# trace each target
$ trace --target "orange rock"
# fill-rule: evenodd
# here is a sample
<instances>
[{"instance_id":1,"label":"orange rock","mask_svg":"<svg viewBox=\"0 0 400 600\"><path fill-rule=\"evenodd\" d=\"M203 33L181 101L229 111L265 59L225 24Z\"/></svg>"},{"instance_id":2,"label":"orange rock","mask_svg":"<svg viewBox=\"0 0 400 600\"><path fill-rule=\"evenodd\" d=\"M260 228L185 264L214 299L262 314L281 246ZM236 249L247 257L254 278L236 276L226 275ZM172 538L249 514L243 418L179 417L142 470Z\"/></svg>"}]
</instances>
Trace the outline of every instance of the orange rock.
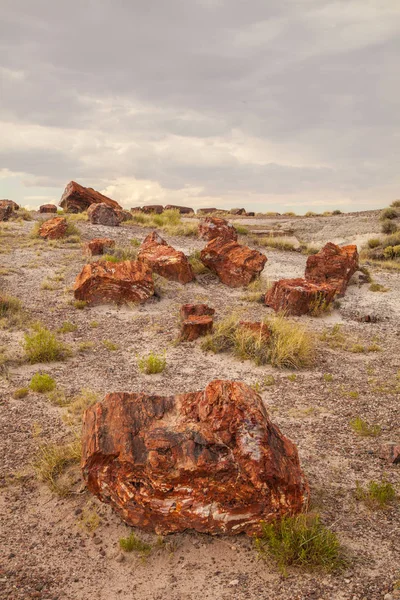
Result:
<instances>
[{"instance_id":1,"label":"orange rock","mask_svg":"<svg viewBox=\"0 0 400 600\"><path fill-rule=\"evenodd\" d=\"M210 316L214 315L215 311L214 309L205 304L186 304L181 306L180 311L180 316L182 320L186 319L190 316L206 316L204 315Z\"/></svg>"},{"instance_id":2,"label":"orange rock","mask_svg":"<svg viewBox=\"0 0 400 600\"><path fill-rule=\"evenodd\" d=\"M57 213L57 206L52 204L44 204L46 205L41 205L39 208L39 212L42 213Z\"/></svg>"},{"instance_id":3,"label":"orange rock","mask_svg":"<svg viewBox=\"0 0 400 600\"><path fill-rule=\"evenodd\" d=\"M151 271L144 263L140 263L136 261L125 261L118 263L102 261L85 265L75 281L74 290L74 295L76 299L85 301L90 304L113 303L121 304L127 302L144 302L154 294L154 285Z\"/></svg>"},{"instance_id":4,"label":"orange rock","mask_svg":"<svg viewBox=\"0 0 400 600\"><path fill-rule=\"evenodd\" d=\"M212 316L204 315L191 315L182 321L181 325L181 329L180 336L181 340L189 341L193 341L198 338L206 335L212 332L213 324L213 320Z\"/></svg>"},{"instance_id":5,"label":"orange rock","mask_svg":"<svg viewBox=\"0 0 400 600\"><path fill-rule=\"evenodd\" d=\"M66 235L67 227L67 222L65 217L55 217L44 222L40 227L39 232L39 236L45 239L60 239Z\"/></svg>"},{"instance_id":6,"label":"orange rock","mask_svg":"<svg viewBox=\"0 0 400 600\"><path fill-rule=\"evenodd\" d=\"M209 268L216 273L222 282L231 287L237 287L246 286L258 276L262 271L267 260L265 255L257 251L241 245L234 241L227 241L223 238L214 238L201 252L200 257L202 262Z\"/></svg>"},{"instance_id":7,"label":"orange rock","mask_svg":"<svg viewBox=\"0 0 400 600\"><path fill-rule=\"evenodd\" d=\"M175 250L173 247L168 245L165 240L154 231L146 237L141 246L138 255L138 261L146 263L154 272L167 279L179 282L185 284L194 280L195 278L192 268L187 258L183 252Z\"/></svg>"},{"instance_id":8,"label":"orange rock","mask_svg":"<svg viewBox=\"0 0 400 600\"><path fill-rule=\"evenodd\" d=\"M104 250L110 248L115 248L115 240L108 238L94 238L88 242L85 246L85 253L91 256L96 255L100 255L104 254Z\"/></svg>"},{"instance_id":9,"label":"orange rock","mask_svg":"<svg viewBox=\"0 0 400 600\"><path fill-rule=\"evenodd\" d=\"M198 229L200 238L210 241L213 239L222 237L227 241L231 240L236 241L237 239L237 233L234 227L226 220L221 218L213 217L207 217L202 219L199 225Z\"/></svg>"},{"instance_id":10,"label":"orange rock","mask_svg":"<svg viewBox=\"0 0 400 600\"><path fill-rule=\"evenodd\" d=\"M316 254L308 257L305 272L305 277L309 282L329 284L334 287L339 295L343 295L352 276L358 269L358 254L356 245L350 245L341 247L329 242Z\"/></svg>"},{"instance_id":11,"label":"orange rock","mask_svg":"<svg viewBox=\"0 0 400 600\"><path fill-rule=\"evenodd\" d=\"M281 311L291 315L301 315L314 312L323 306L327 307L334 297L336 292L335 288L326 284L316 284L301 278L295 279L283 279L275 282L271 289L265 294L265 304L271 307L277 312Z\"/></svg>"},{"instance_id":12,"label":"orange rock","mask_svg":"<svg viewBox=\"0 0 400 600\"><path fill-rule=\"evenodd\" d=\"M98 204L93 204L88 208L87 213L89 220L92 224L98 224L115 227L120 225L120 221L119 212L113 208L104 203Z\"/></svg>"},{"instance_id":13,"label":"orange rock","mask_svg":"<svg viewBox=\"0 0 400 600\"><path fill-rule=\"evenodd\" d=\"M215 380L202 391L171 396L147 395L143 393L110 393L103 401L88 408L83 416L82 447L82 470L88 489L102 501L110 504L129 525L162 534L193 529L200 532L216 534L260 533L261 521L268 522L301 512L308 503L308 485L300 467L296 446L271 422L259 395L243 382Z\"/></svg>"},{"instance_id":14,"label":"orange rock","mask_svg":"<svg viewBox=\"0 0 400 600\"><path fill-rule=\"evenodd\" d=\"M104 203L114 209L122 209L122 207L115 201L95 190L91 188L87 188L71 180L67 185L64 191L59 204L66 212L75 213L82 212L88 209L93 204Z\"/></svg>"}]
</instances>

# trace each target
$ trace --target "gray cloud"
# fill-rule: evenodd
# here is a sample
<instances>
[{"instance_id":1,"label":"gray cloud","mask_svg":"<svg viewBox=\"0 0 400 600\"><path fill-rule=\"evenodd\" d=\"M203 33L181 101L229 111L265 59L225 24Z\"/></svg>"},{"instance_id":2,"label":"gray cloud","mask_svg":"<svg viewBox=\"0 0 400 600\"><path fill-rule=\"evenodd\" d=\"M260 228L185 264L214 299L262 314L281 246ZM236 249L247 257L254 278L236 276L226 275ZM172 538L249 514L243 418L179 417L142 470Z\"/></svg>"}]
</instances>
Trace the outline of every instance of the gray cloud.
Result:
<instances>
[{"instance_id":1,"label":"gray cloud","mask_svg":"<svg viewBox=\"0 0 400 600\"><path fill-rule=\"evenodd\" d=\"M238 0L151 0L147 2L117 0L56 2L48 0L3 0L0 28L0 50L2 57L0 119L7 124L7 135L0 157L0 166L25 175L24 181L40 181L40 186L59 187L72 178L94 185L118 184L119 178L146 179L170 190L198 187L198 196L213 196L226 203L235 192L267 194L316 194L352 198L373 187L377 203L388 186L400 185L398 167L399 141L395 131L399 124L397 63L399 50L400 8L390 0L374 0L367 5L360 0L344 1L308 0L304 2L251 0L248 4Z\"/></svg>"}]
</instances>

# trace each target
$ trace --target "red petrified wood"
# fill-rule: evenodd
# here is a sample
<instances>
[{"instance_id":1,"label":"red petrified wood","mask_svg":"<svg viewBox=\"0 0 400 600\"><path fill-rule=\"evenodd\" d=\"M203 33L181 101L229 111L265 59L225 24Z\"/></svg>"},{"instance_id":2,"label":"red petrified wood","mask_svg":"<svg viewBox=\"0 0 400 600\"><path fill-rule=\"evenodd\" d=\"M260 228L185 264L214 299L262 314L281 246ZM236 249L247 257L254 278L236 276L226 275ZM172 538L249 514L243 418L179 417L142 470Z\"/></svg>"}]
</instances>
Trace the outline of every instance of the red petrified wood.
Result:
<instances>
[{"instance_id":1,"label":"red petrified wood","mask_svg":"<svg viewBox=\"0 0 400 600\"><path fill-rule=\"evenodd\" d=\"M138 255L138 260L147 264L154 272L167 279L179 282L185 284L194 280L195 276L191 266L187 258L183 252L179 251L168 245L166 241L154 231L145 238L140 248Z\"/></svg>"},{"instance_id":2,"label":"red petrified wood","mask_svg":"<svg viewBox=\"0 0 400 600\"><path fill-rule=\"evenodd\" d=\"M128 524L161 534L191 529L212 534L252 534L260 532L260 521L269 522L301 511L308 502L308 486L300 467L296 446L271 423L260 396L244 383L218 380L210 382L204 391L168 396L147 395L142 393L110 393L103 401L88 408L84 414L82 438L82 471L89 490L103 501L112 505Z\"/></svg>"},{"instance_id":3,"label":"red petrified wood","mask_svg":"<svg viewBox=\"0 0 400 600\"><path fill-rule=\"evenodd\" d=\"M122 207L115 201L95 190L91 188L87 188L71 180L67 185L64 191L59 204L66 212L75 213L82 212L88 209L93 204L105 203L112 208L117 209L122 209Z\"/></svg>"},{"instance_id":4,"label":"red petrified wood","mask_svg":"<svg viewBox=\"0 0 400 600\"><path fill-rule=\"evenodd\" d=\"M262 322L254 322L240 321L239 326L243 329L245 329L258 336L265 340L269 338L271 333L270 330L266 324Z\"/></svg>"},{"instance_id":5,"label":"red petrified wood","mask_svg":"<svg viewBox=\"0 0 400 600\"><path fill-rule=\"evenodd\" d=\"M335 288L329 285L323 284L315 284L306 280L301 278L295 279L283 279L275 282L271 289L265 294L265 304L273 308L276 312L283 311L292 315L301 315L309 313L316 312L323 307L327 307L334 297L336 292Z\"/></svg>"},{"instance_id":6,"label":"red petrified wood","mask_svg":"<svg viewBox=\"0 0 400 600\"><path fill-rule=\"evenodd\" d=\"M358 269L358 254L356 245L350 245L341 247L329 242L316 254L308 257L305 272L305 277L309 282L329 284L334 287L339 295L343 295L352 276Z\"/></svg>"},{"instance_id":7,"label":"red petrified wood","mask_svg":"<svg viewBox=\"0 0 400 600\"><path fill-rule=\"evenodd\" d=\"M191 315L181 323L181 329L180 336L181 340L188 341L193 341L200 337L204 336L212 332L213 324L213 317L205 315L201 316Z\"/></svg>"},{"instance_id":8,"label":"red petrified wood","mask_svg":"<svg viewBox=\"0 0 400 600\"><path fill-rule=\"evenodd\" d=\"M74 295L76 299L85 301L91 304L111 303L112 302L119 304L127 302L144 302L154 294L154 285L151 271L145 264L134 261L125 261L117 263L103 261L85 265L75 281L74 290Z\"/></svg>"},{"instance_id":9,"label":"red petrified wood","mask_svg":"<svg viewBox=\"0 0 400 600\"><path fill-rule=\"evenodd\" d=\"M198 230L199 232L199 238L210 241L213 239L222 237L227 241L231 240L236 241L237 239L237 233L234 227L226 220L221 218L213 217L207 217L201 220Z\"/></svg>"},{"instance_id":10,"label":"red petrified wood","mask_svg":"<svg viewBox=\"0 0 400 600\"><path fill-rule=\"evenodd\" d=\"M66 235L67 227L67 222L65 217L55 217L44 222L40 227L39 232L39 236L45 239L58 239L63 237Z\"/></svg>"},{"instance_id":11,"label":"red petrified wood","mask_svg":"<svg viewBox=\"0 0 400 600\"><path fill-rule=\"evenodd\" d=\"M46 205L41 205L39 208L39 212L42 213L57 213L57 206L52 204L44 204Z\"/></svg>"},{"instance_id":12,"label":"red petrified wood","mask_svg":"<svg viewBox=\"0 0 400 600\"><path fill-rule=\"evenodd\" d=\"M15 201L10 200L6 199L2 199L1 201L0 199L0 208L5 208L3 207L9 206L10 207L12 211L18 211L20 207Z\"/></svg>"},{"instance_id":13,"label":"red petrified wood","mask_svg":"<svg viewBox=\"0 0 400 600\"><path fill-rule=\"evenodd\" d=\"M108 238L94 238L88 242L85 246L85 253L91 256L96 255L100 255L104 254L105 249L110 249L115 247L115 240Z\"/></svg>"},{"instance_id":14,"label":"red petrified wood","mask_svg":"<svg viewBox=\"0 0 400 600\"><path fill-rule=\"evenodd\" d=\"M257 251L241 245L234 241L227 241L223 238L214 238L201 252L200 257L202 262L209 268L216 273L223 283L231 287L239 287L247 285L261 273L267 260L266 256Z\"/></svg>"},{"instance_id":15,"label":"red petrified wood","mask_svg":"<svg viewBox=\"0 0 400 600\"><path fill-rule=\"evenodd\" d=\"M89 220L92 224L98 224L115 227L120 225L120 221L119 212L113 208L104 203L98 204L93 204L88 208L87 213Z\"/></svg>"},{"instance_id":16,"label":"red petrified wood","mask_svg":"<svg viewBox=\"0 0 400 600\"><path fill-rule=\"evenodd\" d=\"M182 320L186 319L190 316L205 316L203 315L212 316L215 314L215 309L212 308L205 304L183 304L180 309L180 316Z\"/></svg>"}]
</instances>

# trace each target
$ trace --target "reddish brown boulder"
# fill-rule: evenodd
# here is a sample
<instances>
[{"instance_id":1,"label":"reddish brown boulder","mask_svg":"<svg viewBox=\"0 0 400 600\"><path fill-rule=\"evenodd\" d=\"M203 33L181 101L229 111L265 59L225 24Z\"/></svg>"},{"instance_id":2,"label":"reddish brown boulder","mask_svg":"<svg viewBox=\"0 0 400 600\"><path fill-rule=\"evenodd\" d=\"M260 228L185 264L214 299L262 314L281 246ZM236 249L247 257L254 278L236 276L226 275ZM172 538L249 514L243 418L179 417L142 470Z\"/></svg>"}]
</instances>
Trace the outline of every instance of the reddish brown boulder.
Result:
<instances>
[{"instance_id":1,"label":"reddish brown boulder","mask_svg":"<svg viewBox=\"0 0 400 600\"><path fill-rule=\"evenodd\" d=\"M98 204L103 203L115 209L122 209L122 207L115 201L95 190L91 188L87 188L71 180L67 185L60 200L59 204L66 212L77 213L85 211L93 204Z\"/></svg>"},{"instance_id":2,"label":"reddish brown boulder","mask_svg":"<svg viewBox=\"0 0 400 600\"><path fill-rule=\"evenodd\" d=\"M200 238L210 241L216 238L224 238L226 241L231 240L236 241L238 236L236 230L229 222L224 219L215 217L207 217L201 220L200 224L198 229Z\"/></svg>"},{"instance_id":3,"label":"reddish brown boulder","mask_svg":"<svg viewBox=\"0 0 400 600\"><path fill-rule=\"evenodd\" d=\"M46 205L41 205L39 208L39 212L42 213L57 213L57 206L52 204L44 204Z\"/></svg>"},{"instance_id":4,"label":"reddish brown boulder","mask_svg":"<svg viewBox=\"0 0 400 600\"><path fill-rule=\"evenodd\" d=\"M200 337L204 336L212 332L213 324L213 320L212 316L204 315L196 316L198 315L189 315L181 324L180 339L184 341L193 341Z\"/></svg>"},{"instance_id":5,"label":"reddish brown boulder","mask_svg":"<svg viewBox=\"0 0 400 600\"><path fill-rule=\"evenodd\" d=\"M385 460L390 464L400 464L400 443L388 442L390 443L383 444L379 449L379 457Z\"/></svg>"},{"instance_id":6,"label":"reddish brown boulder","mask_svg":"<svg viewBox=\"0 0 400 600\"><path fill-rule=\"evenodd\" d=\"M85 253L91 256L96 255L103 255L107 250L115 247L115 240L108 238L94 238L88 242L85 246Z\"/></svg>"},{"instance_id":7,"label":"reddish brown boulder","mask_svg":"<svg viewBox=\"0 0 400 600\"><path fill-rule=\"evenodd\" d=\"M163 211L164 210L162 205L149 205L147 206L143 206L141 209L141 211L147 214L161 214Z\"/></svg>"},{"instance_id":8,"label":"reddish brown boulder","mask_svg":"<svg viewBox=\"0 0 400 600\"><path fill-rule=\"evenodd\" d=\"M305 277L309 282L329 284L334 287L339 295L343 295L352 276L358 269L358 258L357 246L351 245L341 247L329 242L317 253L308 257L305 272Z\"/></svg>"},{"instance_id":9,"label":"reddish brown boulder","mask_svg":"<svg viewBox=\"0 0 400 600\"><path fill-rule=\"evenodd\" d=\"M89 220L92 224L98 224L115 227L120 225L120 220L118 211L104 203L98 204L93 204L88 208L87 213Z\"/></svg>"},{"instance_id":10,"label":"reddish brown boulder","mask_svg":"<svg viewBox=\"0 0 400 600\"><path fill-rule=\"evenodd\" d=\"M300 467L296 446L271 422L259 395L244 383L217 380L209 383L203 391L170 396L147 395L142 393L110 393L103 401L88 408L84 414L82 437L82 470L88 489L102 501L111 504L128 524L161 534L191 529L212 534L260 533L260 521L268 522L302 511L308 503L308 486Z\"/></svg>"},{"instance_id":11,"label":"reddish brown boulder","mask_svg":"<svg viewBox=\"0 0 400 600\"><path fill-rule=\"evenodd\" d=\"M194 280L195 276L191 266L187 258L183 252L175 250L173 247L168 245L165 240L154 231L145 238L140 248L138 255L138 260L147 264L154 272L167 279L179 282L185 284Z\"/></svg>"},{"instance_id":12,"label":"reddish brown boulder","mask_svg":"<svg viewBox=\"0 0 400 600\"><path fill-rule=\"evenodd\" d=\"M1 201L0 199L0 208L3 208L7 206L11 207L11 210L14 211L18 211L20 207L17 203L11 200L6 199L2 199Z\"/></svg>"},{"instance_id":13,"label":"reddish brown boulder","mask_svg":"<svg viewBox=\"0 0 400 600\"><path fill-rule=\"evenodd\" d=\"M205 304L186 304L181 306L180 310L180 314L181 320L185 320L190 316L213 316L215 312L214 309Z\"/></svg>"},{"instance_id":14,"label":"reddish brown boulder","mask_svg":"<svg viewBox=\"0 0 400 600\"><path fill-rule=\"evenodd\" d=\"M0 205L0 221L8 221L11 216L12 216L13 212L13 210L11 206L7 204L3 205Z\"/></svg>"},{"instance_id":15,"label":"reddish brown boulder","mask_svg":"<svg viewBox=\"0 0 400 600\"><path fill-rule=\"evenodd\" d=\"M39 236L45 239L59 239L65 236L67 231L67 222L65 217L55 217L44 222L40 227L39 232Z\"/></svg>"},{"instance_id":16,"label":"reddish brown boulder","mask_svg":"<svg viewBox=\"0 0 400 600\"><path fill-rule=\"evenodd\" d=\"M123 222L128 221L132 219L132 215L129 211L125 210L118 210L116 211L120 222Z\"/></svg>"},{"instance_id":17,"label":"reddish brown boulder","mask_svg":"<svg viewBox=\"0 0 400 600\"><path fill-rule=\"evenodd\" d=\"M325 284L316 284L301 278L295 279L283 279L275 282L271 289L265 294L265 304L271 307L277 312L281 311L291 315L301 315L309 313L316 313L320 310L327 307L334 298L336 291L335 287Z\"/></svg>"},{"instance_id":18,"label":"reddish brown boulder","mask_svg":"<svg viewBox=\"0 0 400 600\"><path fill-rule=\"evenodd\" d=\"M194 213L194 210L192 208L188 207L179 206L175 205L166 205L164 208L164 210L178 210L180 214L190 214Z\"/></svg>"},{"instance_id":19,"label":"reddish brown boulder","mask_svg":"<svg viewBox=\"0 0 400 600\"><path fill-rule=\"evenodd\" d=\"M246 286L258 276L262 271L267 260L265 255L257 251L241 245L235 241L227 241L223 238L214 238L201 252L200 257L202 262L211 270L215 272L223 283L231 287L237 287Z\"/></svg>"},{"instance_id":20,"label":"reddish brown boulder","mask_svg":"<svg viewBox=\"0 0 400 600\"><path fill-rule=\"evenodd\" d=\"M115 303L120 304L128 302L144 302L154 294L154 285L151 271L145 264L134 261L125 261L118 263L102 261L85 265L75 281L74 290L74 295L76 299L85 301L90 304Z\"/></svg>"},{"instance_id":21,"label":"reddish brown boulder","mask_svg":"<svg viewBox=\"0 0 400 600\"><path fill-rule=\"evenodd\" d=\"M143 212L141 207L132 207L131 209L130 207L130 212Z\"/></svg>"}]
</instances>

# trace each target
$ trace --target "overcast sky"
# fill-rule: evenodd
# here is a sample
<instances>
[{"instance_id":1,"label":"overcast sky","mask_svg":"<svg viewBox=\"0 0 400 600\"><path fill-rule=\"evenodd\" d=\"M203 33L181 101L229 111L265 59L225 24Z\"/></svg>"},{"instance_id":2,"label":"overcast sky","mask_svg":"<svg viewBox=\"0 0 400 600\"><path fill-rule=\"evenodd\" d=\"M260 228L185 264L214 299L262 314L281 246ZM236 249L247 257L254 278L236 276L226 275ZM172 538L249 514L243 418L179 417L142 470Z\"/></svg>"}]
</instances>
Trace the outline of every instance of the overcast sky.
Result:
<instances>
[{"instance_id":1,"label":"overcast sky","mask_svg":"<svg viewBox=\"0 0 400 600\"><path fill-rule=\"evenodd\" d=\"M258 211L357 210L384 206L400 196L400 68L400 2L393 0L141 0L0 0L0 66L1 88L0 115L0 196L31 206L59 200L66 183L72 179L106 193L127 207L152 203L174 203L196 207L244 207Z\"/></svg>"}]
</instances>

